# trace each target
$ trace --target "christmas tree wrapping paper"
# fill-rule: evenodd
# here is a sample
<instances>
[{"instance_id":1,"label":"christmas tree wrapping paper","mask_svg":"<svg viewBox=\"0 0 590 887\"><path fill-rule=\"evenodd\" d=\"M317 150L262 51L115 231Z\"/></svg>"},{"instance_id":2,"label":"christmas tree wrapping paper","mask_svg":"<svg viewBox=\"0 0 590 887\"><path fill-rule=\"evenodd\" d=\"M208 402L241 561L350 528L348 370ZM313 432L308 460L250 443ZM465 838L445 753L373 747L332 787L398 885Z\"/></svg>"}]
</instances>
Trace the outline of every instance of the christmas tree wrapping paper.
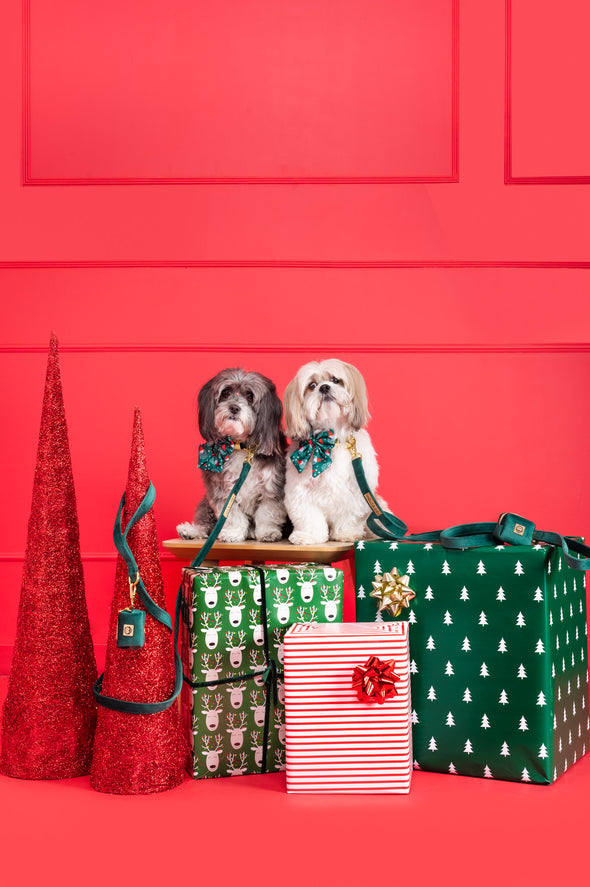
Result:
<instances>
[{"instance_id":1,"label":"christmas tree wrapping paper","mask_svg":"<svg viewBox=\"0 0 590 887\"><path fill-rule=\"evenodd\" d=\"M283 636L288 627L295 622L333 622L342 620L343 572L333 567L313 564L277 565L183 569L180 642L185 677L181 698L183 728L188 744L187 770L195 778L263 773L285 769L285 746L284 689L282 677L284 651Z\"/></svg>"},{"instance_id":2,"label":"christmas tree wrapping paper","mask_svg":"<svg viewBox=\"0 0 590 887\"><path fill-rule=\"evenodd\" d=\"M585 574L568 567L559 548L544 545L483 547L467 550L449 550L436 543L361 541L355 547L356 616L358 621L402 619L410 623L411 676L414 765L425 770L543 784L551 783L586 752L589 744L587 639ZM401 604L387 608L393 592Z\"/></svg>"},{"instance_id":3,"label":"christmas tree wrapping paper","mask_svg":"<svg viewBox=\"0 0 590 887\"><path fill-rule=\"evenodd\" d=\"M410 709L410 683L407 621L375 624L294 625L285 634L286 785L288 792L326 793L407 793L410 788L412 769Z\"/></svg>"}]
</instances>

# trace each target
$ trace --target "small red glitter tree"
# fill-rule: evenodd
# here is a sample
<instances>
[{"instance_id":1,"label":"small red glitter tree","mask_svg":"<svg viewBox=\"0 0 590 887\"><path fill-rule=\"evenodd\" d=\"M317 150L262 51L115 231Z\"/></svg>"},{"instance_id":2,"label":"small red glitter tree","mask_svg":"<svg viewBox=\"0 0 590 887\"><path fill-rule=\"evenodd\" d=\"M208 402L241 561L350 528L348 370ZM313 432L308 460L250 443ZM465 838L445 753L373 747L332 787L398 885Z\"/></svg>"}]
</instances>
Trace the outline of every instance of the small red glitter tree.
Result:
<instances>
[{"instance_id":1,"label":"small red glitter tree","mask_svg":"<svg viewBox=\"0 0 590 887\"><path fill-rule=\"evenodd\" d=\"M75 777L89 773L96 720L96 705L92 690L97 671L89 624L80 551L78 519L60 373L57 338L52 334L48 359L36 465L14 651L6 699L3 707L0 770L4 775L27 779L54 779Z\"/></svg>"},{"instance_id":2,"label":"small red glitter tree","mask_svg":"<svg viewBox=\"0 0 590 887\"><path fill-rule=\"evenodd\" d=\"M99 791L121 794L137 794L164 791L180 784L184 777L185 754L181 736L179 710L176 701L168 709L154 714L127 713L99 706L98 718L91 772L91 786ZM130 605L129 573L123 558L118 556L102 693L106 696L133 702L153 703L169 699L176 683L171 631L147 612L145 626L145 641L142 647L117 647L117 626L119 612ZM145 588L158 607L165 608L165 598L159 556L154 512L151 508L129 531L127 542L134 556ZM135 410L131 453L122 522L123 531L142 501L150 484L140 412ZM134 605L136 609L145 609L138 597Z\"/></svg>"}]
</instances>

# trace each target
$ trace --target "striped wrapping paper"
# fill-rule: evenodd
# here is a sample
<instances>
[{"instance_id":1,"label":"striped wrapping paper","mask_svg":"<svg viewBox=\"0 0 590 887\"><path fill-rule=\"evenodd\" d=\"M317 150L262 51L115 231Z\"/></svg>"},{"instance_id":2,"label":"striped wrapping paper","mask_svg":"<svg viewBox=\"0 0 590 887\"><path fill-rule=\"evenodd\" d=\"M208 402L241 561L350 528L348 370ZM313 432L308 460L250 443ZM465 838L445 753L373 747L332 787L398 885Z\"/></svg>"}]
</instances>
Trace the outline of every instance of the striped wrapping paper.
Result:
<instances>
[{"instance_id":1,"label":"striped wrapping paper","mask_svg":"<svg viewBox=\"0 0 590 887\"><path fill-rule=\"evenodd\" d=\"M286 633L284 639L284 672L286 727L286 780L288 792L345 793L407 793L410 787L412 768L408 631L408 622L387 623L295 624ZM398 694L382 704L360 701L351 686L354 668L365 663L372 654L383 660L394 659Z\"/></svg>"}]
</instances>

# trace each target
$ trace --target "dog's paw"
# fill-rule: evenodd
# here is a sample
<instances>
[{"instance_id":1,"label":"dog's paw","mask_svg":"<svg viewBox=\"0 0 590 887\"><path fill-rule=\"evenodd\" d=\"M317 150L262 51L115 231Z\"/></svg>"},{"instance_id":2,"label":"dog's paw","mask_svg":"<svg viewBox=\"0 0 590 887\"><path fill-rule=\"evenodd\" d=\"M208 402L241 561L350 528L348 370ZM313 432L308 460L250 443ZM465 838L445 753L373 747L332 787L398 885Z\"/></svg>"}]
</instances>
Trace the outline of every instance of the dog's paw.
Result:
<instances>
[{"instance_id":1,"label":"dog's paw","mask_svg":"<svg viewBox=\"0 0 590 887\"><path fill-rule=\"evenodd\" d=\"M321 544L327 542L327 534L314 534L300 530L298 531L293 531L289 537L289 541L294 545L308 545Z\"/></svg>"},{"instance_id":2,"label":"dog's paw","mask_svg":"<svg viewBox=\"0 0 590 887\"><path fill-rule=\"evenodd\" d=\"M233 530L219 532L218 541L224 543L240 543L245 541L246 537L245 533L239 531Z\"/></svg>"},{"instance_id":3,"label":"dog's paw","mask_svg":"<svg viewBox=\"0 0 590 887\"><path fill-rule=\"evenodd\" d=\"M354 542L365 537L365 533L364 528L360 528L343 528L332 532L331 539L338 542Z\"/></svg>"},{"instance_id":4,"label":"dog's paw","mask_svg":"<svg viewBox=\"0 0 590 887\"><path fill-rule=\"evenodd\" d=\"M176 530L179 537L184 540L188 540L206 538L208 534L191 522L184 522L177 525Z\"/></svg>"},{"instance_id":5,"label":"dog's paw","mask_svg":"<svg viewBox=\"0 0 590 887\"><path fill-rule=\"evenodd\" d=\"M256 540L260 542L274 542L280 540L282 537L282 533L280 528L262 528L256 530Z\"/></svg>"}]
</instances>

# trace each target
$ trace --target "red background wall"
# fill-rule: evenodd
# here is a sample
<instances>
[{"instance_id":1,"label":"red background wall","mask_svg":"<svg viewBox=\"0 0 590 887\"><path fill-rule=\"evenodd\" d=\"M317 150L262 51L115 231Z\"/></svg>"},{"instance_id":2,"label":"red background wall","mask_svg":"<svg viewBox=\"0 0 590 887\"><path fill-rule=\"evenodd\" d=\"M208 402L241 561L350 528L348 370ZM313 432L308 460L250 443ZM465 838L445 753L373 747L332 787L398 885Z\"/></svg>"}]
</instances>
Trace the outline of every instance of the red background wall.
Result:
<instances>
[{"instance_id":1,"label":"red background wall","mask_svg":"<svg viewBox=\"0 0 590 887\"><path fill-rule=\"evenodd\" d=\"M58 334L91 621L100 662L113 586L112 524L127 472L133 407L141 406L160 537L171 538L177 522L190 517L201 488L196 466L195 404L198 387L222 366L240 364L273 376L281 393L300 363L335 354L356 364L367 378L372 416L370 428L382 463L381 488L393 509L417 531L517 510L546 528L590 536L585 477L590 423L585 397L590 371L589 235L590 127L584 109L590 87L585 44L590 12L583 0L475 3L446 0L362 4L356 0L184 2L106 2L95 8L68 0L7 0L0 6L0 189L1 385L3 506L0 518L0 674L10 666L30 505L48 342L52 329ZM178 582L178 563L162 555L170 603Z\"/></svg>"}]
</instances>

